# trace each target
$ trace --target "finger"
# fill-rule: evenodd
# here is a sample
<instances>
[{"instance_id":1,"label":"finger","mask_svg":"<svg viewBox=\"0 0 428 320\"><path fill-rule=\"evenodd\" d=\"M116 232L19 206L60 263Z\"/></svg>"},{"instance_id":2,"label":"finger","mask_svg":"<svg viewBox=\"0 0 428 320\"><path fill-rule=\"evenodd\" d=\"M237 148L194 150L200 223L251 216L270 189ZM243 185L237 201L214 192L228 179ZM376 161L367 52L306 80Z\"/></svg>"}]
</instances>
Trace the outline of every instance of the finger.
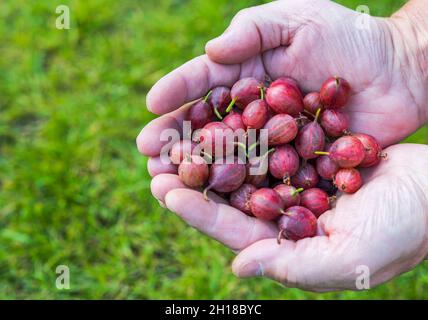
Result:
<instances>
[{"instance_id":1,"label":"finger","mask_svg":"<svg viewBox=\"0 0 428 320\"><path fill-rule=\"evenodd\" d=\"M235 259L232 266L233 271L237 276L242 277L265 276L280 282L289 287L296 287L307 290L316 291L328 291L340 289L355 289L355 280L356 276L355 272L356 262L352 259L358 256L358 250L355 256L346 254L349 249L349 245L342 245L343 237L338 235L328 237L324 236L319 236L312 238L308 238L295 242L283 240L279 246L275 239L269 239L260 241L243 250Z\"/></svg>"},{"instance_id":2,"label":"finger","mask_svg":"<svg viewBox=\"0 0 428 320\"><path fill-rule=\"evenodd\" d=\"M178 166L173 164L172 162L164 163L166 162L162 161L161 157L153 157L148 159L147 168L149 173L151 177L154 177L160 174L164 174L166 173L173 174L177 174L177 172Z\"/></svg>"},{"instance_id":3,"label":"finger","mask_svg":"<svg viewBox=\"0 0 428 320\"><path fill-rule=\"evenodd\" d=\"M162 149L169 141L161 141L161 136L164 131L168 129L172 130L176 130L181 137L182 135L183 122L186 118L188 110L196 101L192 101L176 110L155 119L148 123L140 132L136 140L137 147L140 153L147 156L154 157L159 156Z\"/></svg>"},{"instance_id":4,"label":"finger","mask_svg":"<svg viewBox=\"0 0 428 320\"><path fill-rule=\"evenodd\" d=\"M160 201L165 202L165 197L168 192L174 189L183 189L188 187L181 181L177 175L173 174L159 174L152 179L151 184L151 191L153 196Z\"/></svg>"},{"instance_id":5,"label":"finger","mask_svg":"<svg viewBox=\"0 0 428 320\"><path fill-rule=\"evenodd\" d=\"M164 114L176 109L186 102L199 98L207 94L210 89L216 86L231 86L239 79L240 73L240 65L234 65L226 66L211 61L206 55L195 58L167 75L156 83L147 95L147 108L152 112L156 114Z\"/></svg>"},{"instance_id":6,"label":"finger","mask_svg":"<svg viewBox=\"0 0 428 320\"><path fill-rule=\"evenodd\" d=\"M203 197L201 193L193 190L179 189L174 189L165 195L165 201L167 208L174 212L192 226L221 242L233 250L241 250L251 244L262 239L271 238L276 237L277 229L273 223L263 221L248 216L236 209L224 204L215 203L214 201L206 201Z\"/></svg>"},{"instance_id":7,"label":"finger","mask_svg":"<svg viewBox=\"0 0 428 320\"><path fill-rule=\"evenodd\" d=\"M285 12L283 2L273 2L268 4L242 10L235 16L227 30L219 37L208 42L206 46L206 51L211 60L221 63L230 64L237 63L241 63L254 56L267 50L282 46L288 45L292 36L292 31L287 23L287 17L281 12Z\"/></svg>"}]
</instances>

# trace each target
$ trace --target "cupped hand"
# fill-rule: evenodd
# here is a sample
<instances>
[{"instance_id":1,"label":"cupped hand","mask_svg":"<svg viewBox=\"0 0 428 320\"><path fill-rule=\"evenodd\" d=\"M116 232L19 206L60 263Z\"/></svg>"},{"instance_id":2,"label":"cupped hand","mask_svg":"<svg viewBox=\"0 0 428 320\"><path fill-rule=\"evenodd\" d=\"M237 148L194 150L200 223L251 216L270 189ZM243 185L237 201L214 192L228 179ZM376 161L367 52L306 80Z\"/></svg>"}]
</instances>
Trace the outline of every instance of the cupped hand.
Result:
<instances>
[{"instance_id":1,"label":"cupped hand","mask_svg":"<svg viewBox=\"0 0 428 320\"><path fill-rule=\"evenodd\" d=\"M222 199L211 193L212 201L206 201L200 192L188 189L180 182L177 175L169 174L162 174L155 177L152 183L152 191L155 196L166 204L167 208L175 212L190 225L223 243L239 254L233 264L233 272L240 277L267 276L288 286L314 291L355 290L375 286L411 269L422 261L428 254L428 147L421 145L401 144L386 149L389 158L373 169L365 169L363 173L365 184L355 195L340 195L333 209L321 215L318 221L318 236L294 242L283 239L279 246L276 239L278 230L275 224L250 217L230 206ZM366 279L362 282L358 280L363 271ZM366 286L357 287L362 283Z\"/></svg>"},{"instance_id":2,"label":"cupped hand","mask_svg":"<svg viewBox=\"0 0 428 320\"><path fill-rule=\"evenodd\" d=\"M352 98L345 111L349 113L352 131L368 133L376 137L384 147L394 144L414 131L425 121L422 107L425 97L421 94L419 70L408 62L413 60L397 23L393 19L367 18L362 29L359 14L332 2L318 0L314 1L279 1L241 11L223 35L207 44L207 54L188 62L159 81L148 94L147 104L150 111L162 115L144 128L137 139L139 151L150 157L149 172L153 176L152 193L190 224L241 253L234 263L234 272L241 276L265 275L289 285L311 290L355 289L355 264L367 265L372 273L372 284L380 283L410 268L420 261L426 253L427 199L427 186L420 173L427 175L427 163L420 163L427 153L426 148L421 146L395 146L390 151L390 159L377 168L365 172L365 185L356 195L340 197L334 210L323 215L320 221L320 236L295 243L285 241L279 247L273 239L278 233L275 225L248 217L212 194L213 201L206 202L199 192L187 189L178 179L176 166L162 164L159 154L164 143L159 138L162 131L169 128L180 130L188 108L180 106L205 94L210 88L220 85L230 86L240 78L250 76L263 79L266 74L273 79L283 76L293 77L301 84L304 91L318 90L325 79L332 75L338 75L348 80L353 88ZM416 155L408 160L410 152Z\"/></svg>"}]
</instances>

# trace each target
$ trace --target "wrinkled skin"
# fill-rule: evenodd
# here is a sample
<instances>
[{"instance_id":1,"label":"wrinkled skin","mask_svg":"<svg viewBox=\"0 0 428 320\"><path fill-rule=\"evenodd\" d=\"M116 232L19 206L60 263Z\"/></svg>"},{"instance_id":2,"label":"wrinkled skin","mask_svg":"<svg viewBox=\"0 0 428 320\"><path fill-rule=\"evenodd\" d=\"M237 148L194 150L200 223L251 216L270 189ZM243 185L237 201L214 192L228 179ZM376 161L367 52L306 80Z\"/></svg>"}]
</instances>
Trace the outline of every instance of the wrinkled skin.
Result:
<instances>
[{"instance_id":1,"label":"wrinkled skin","mask_svg":"<svg viewBox=\"0 0 428 320\"><path fill-rule=\"evenodd\" d=\"M161 130L168 128L179 128L183 117L183 109L172 111L184 103L200 97L211 87L222 84L230 86L239 78L250 76L262 77L266 73L273 77L290 76L299 81L305 91L318 90L323 81L334 73L350 80L353 91L350 102L345 110L349 114L351 131L369 133L377 138L383 147L399 142L427 121L425 79L412 49L416 40L404 18L386 19L372 18L370 31L362 32L354 26L356 13L332 2L324 1L296 1L276 1L263 6L244 10L235 17L226 34L207 44L207 55L194 59L165 77L154 86L147 98L148 109L157 114L166 114L147 125L136 140L141 153L151 157L149 162L150 174L155 177L152 182L152 193L163 204L193 226L239 253L233 264L233 272L241 277L264 276L277 280L285 285L313 291L356 290L356 267L363 264L369 267L371 288L411 269L422 261L428 254L428 147L421 145L399 145L387 148L388 158L376 167L362 170L365 184L355 195L341 195L334 208L321 216L319 222L319 236L294 243L284 240L278 245L275 238L279 232L275 224L252 218L227 205L226 201L212 193L210 202L205 201L199 192L185 188L171 167L160 163L159 153L163 143L157 143Z\"/></svg>"}]
</instances>

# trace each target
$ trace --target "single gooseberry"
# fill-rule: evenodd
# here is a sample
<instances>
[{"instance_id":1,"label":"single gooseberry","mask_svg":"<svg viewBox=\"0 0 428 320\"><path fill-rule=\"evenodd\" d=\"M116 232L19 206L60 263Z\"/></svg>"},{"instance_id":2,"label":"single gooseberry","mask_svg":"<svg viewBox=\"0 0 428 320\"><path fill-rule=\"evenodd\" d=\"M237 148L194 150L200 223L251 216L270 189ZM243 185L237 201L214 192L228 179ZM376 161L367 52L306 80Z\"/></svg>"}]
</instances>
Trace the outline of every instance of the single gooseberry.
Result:
<instances>
[{"instance_id":1,"label":"single gooseberry","mask_svg":"<svg viewBox=\"0 0 428 320\"><path fill-rule=\"evenodd\" d=\"M268 104L272 110L279 114L288 114L293 116L297 116L301 112L304 110L303 103L303 99L302 94L295 81L295 80L288 78L281 78L273 82L272 82L266 93L266 100Z\"/></svg>"},{"instance_id":2,"label":"single gooseberry","mask_svg":"<svg viewBox=\"0 0 428 320\"><path fill-rule=\"evenodd\" d=\"M334 198L330 198L327 193L323 190L318 188L312 188L304 191L301 195L301 200L300 205L308 209L317 217L318 217L325 212L331 209L331 203Z\"/></svg>"},{"instance_id":3,"label":"single gooseberry","mask_svg":"<svg viewBox=\"0 0 428 320\"><path fill-rule=\"evenodd\" d=\"M178 174L181 181L186 185L192 188L201 187L204 185L208 178L209 174L209 168L206 162L202 157L195 155L190 156L188 154L178 168Z\"/></svg>"},{"instance_id":4,"label":"single gooseberry","mask_svg":"<svg viewBox=\"0 0 428 320\"><path fill-rule=\"evenodd\" d=\"M293 147L289 145L283 145L275 148L275 149L269 156L269 171L273 177L283 180L284 183L289 184L292 176L296 174L299 169L299 157L297 153Z\"/></svg>"},{"instance_id":5,"label":"single gooseberry","mask_svg":"<svg viewBox=\"0 0 428 320\"><path fill-rule=\"evenodd\" d=\"M367 134L360 133L352 135L359 140L364 146L365 156L363 160L358 166L365 168L374 166L378 164L382 159L386 159L387 154L383 152L381 146L373 136Z\"/></svg>"},{"instance_id":6,"label":"single gooseberry","mask_svg":"<svg viewBox=\"0 0 428 320\"><path fill-rule=\"evenodd\" d=\"M365 152L364 147L360 140L353 136L343 136L334 142L330 148L328 152L322 152L316 151L315 153L319 155L327 155L342 168L352 168L357 166L364 160L365 156Z\"/></svg>"},{"instance_id":7,"label":"single gooseberry","mask_svg":"<svg viewBox=\"0 0 428 320\"><path fill-rule=\"evenodd\" d=\"M303 159L313 159L318 157L318 154L316 154L316 151L324 149L325 143L325 135L323 130L317 121L320 113L321 109L318 109L316 116L314 121L304 126L299 132L295 140L295 146L298 153Z\"/></svg>"},{"instance_id":8,"label":"single gooseberry","mask_svg":"<svg viewBox=\"0 0 428 320\"><path fill-rule=\"evenodd\" d=\"M320 93L320 100L322 105L327 109L337 109L341 108L346 105L349 99L351 90L350 84L344 79L339 77L331 77L324 82L321 88Z\"/></svg>"},{"instance_id":9,"label":"single gooseberry","mask_svg":"<svg viewBox=\"0 0 428 320\"><path fill-rule=\"evenodd\" d=\"M274 220L280 216L284 211L284 202L279 194L275 190L268 188L262 188L252 193L250 200L250 205L252 214L258 218L265 220Z\"/></svg>"},{"instance_id":10,"label":"single gooseberry","mask_svg":"<svg viewBox=\"0 0 428 320\"><path fill-rule=\"evenodd\" d=\"M286 209L293 206L297 206L300 204L300 200L301 198L300 193L305 190L302 188L296 189L295 187L281 183L273 188L280 195L284 202L284 208Z\"/></svg>"},{"instance_id":11,"label":"single gooseberry","mask_svg":"<svg viewBox=\"0 0 428 320\"><path fill-rule=\"evenodd\" d=\"M231 101L230 90L228 87L221 86L219 87L215 87L212 91L207 100L207 101L212 107L215 115L221 120L222 116L226 114L226 110Z\"/></svg>"},{"instance_id":12,"label":"single gooseberry","mask_svg":"<svg viewBox=\"0 0 428 320\"><path fill-rule=\"evenodd\" d=\"M251 212L250 201L251 196L257 189L254 185L250 184L243 184L240 188L236 190L231 193L229 203L230 201L230 205L239 210L250 216L254 216Z\"/></svg>"},{"instance_id":13,"label":"single gooseberry","mask_svg":"<svg viewBox=\"0 0 428 320\"><path fill-rule=\"evenodd\" d=\"M295 119L287 114L278 114L269 119L263 128L268 130L268 145L272 146L284 144L291 142L297 136L298 132L298 127Z\"/></svg>"},{"instance_id":14,"label":"single gooseberry","mask_svg":"<svg viewBox=\"0 0 428 320\"><path fill-rule=\"evenodd\" d=\"M242 116L242 120L246 127L252 129L260 129L264 126L268 119L269 114L268 113L268 106L264 100L256 100L248 104L244 110Z\"/></svg>"},{"instance_id":15,"label":"single gooseberry","mask_svg":"<svg viewBox=\"0 0 428 320\"><path fill-rule=\"evenodd\" d=\"M229 163L226 161L222 164L216 163L212 164L210 170L208 183L208 187L204 191L204 195L207 200L207 191L212 189L212 190L223 193L228 193L237 190L243 183L245 179L246 175L246 169L244 164L239 164L236 158L235 158L233 163Z\"/></svg>"},{"instance_id":16,"label":"single gooseberry","mask_svg":"<svg viewBox=\"0 0 428 320\"><path fill-rule=\"evenodd\" d=\"M315 116L319 108L323 108L322 107L320 100L320 97L318 92L311 92L306 95L303 100L304 105L304 109L310 114L313 116Z\"/></svg>"},{"instance_id":17,"label":"single gooseberry","mask_svg":"<svg viewBox=\"0 0 428 320\"><path fill-rule=\"evenodd\" d=\"M341 111L337 110L326 109L322 113L320 119L320 123L326 134L331 137L339 137L347 133L349 126L349 120L347 115Z\"/></svg>"},{"instance_id":18,"label":"single gooseberry","mask_svg":"<svg viewBox=\"0 0 428 320\"><path fill-rule=\"evenodd\" d=\"M213 115L211 106L204 100L202 100L191 106L188 112L187 119L191 122L192 128L193 130L202 128L203 127L208 123L211 121L212 115Z\"/></svg>"},{"instance_id":19,"label":"single gooseberry","mask_svg":"<svg viewBox=\"0 0 428 320\"><path fill-rule=\"evenodd\" d=\"M190 140L180 140L173 144L170 150L170 152L169 156L172 163L178 165L183 161L185 156L187 155L191 155L193 154L193 150L197 145L196 143Z\"/></svg>"},{"instance_id":20,"label":"single gooseberry","mask_svg":"<svg viewBox=\"0 0 428 320\"><path fill-rule=\"evenodd\" d=\"M279 245L283 237L290 240L297 241L306 238L315 236L317 231L317 220L315 216L309 209L299 206L294 206L287 209L285 213L281 216L278 222L279 232L277 240Z\"/></svg>"},{"instance_id":21,"label":"single gooseberry","mask_svg":"<svg viewBox=\"0 0 428 320\"><path fill-rule=\"evenodd\" d=\"M235 104L239 109L243 110L247 105L253 101L261 98L263 88L263 84L256 79L251 77L247 77L237 81L233 86L231 90L231 96L232 100L227 108L226 112L230 112Z\"/></svg>"},{"instance_id":22,"label":"single gooseberry","mask_svg":"<svg viewBox=\"0 0 428 320\"><path fill-rule=\"evenodd\" d=\"M318 183L319 182L319 178L318 174L313 165L306 163L306 164L300 167L300 168L295 175L291 178L291 184L297 188L302 188L307 189L315 187Z\"/></svg>"},{"instance_id":23,"label":"single gooseberry","mask_svg":"<svg viewBox=\"0 0 428 320\"><path fill-rule=\"evenodd\" d=\"M350 168L346 169L342 169L338 171L335 177L334 182L337 187L339 190L349 194L353 194L354 193L360 189L362 185L362 178L359 172L359 171L354 168Z\"/></svg>"}]
</instances>

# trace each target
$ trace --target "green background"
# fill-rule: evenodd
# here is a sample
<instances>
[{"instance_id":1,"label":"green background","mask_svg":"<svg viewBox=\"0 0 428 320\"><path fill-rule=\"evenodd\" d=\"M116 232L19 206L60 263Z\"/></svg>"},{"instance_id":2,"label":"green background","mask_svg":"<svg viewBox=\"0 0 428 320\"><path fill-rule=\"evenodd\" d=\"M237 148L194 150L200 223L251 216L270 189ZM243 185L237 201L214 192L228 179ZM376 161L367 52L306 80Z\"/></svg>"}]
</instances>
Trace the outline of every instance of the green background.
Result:
<instances>
[{"instance_id":1,"label":"green background","mask_svg":"<svg viewBox=\"0 0 428 320\"><path fill-rule=\"evenodd\" d=\"M0 298L67 298L216 299L227 298L231 299L362 298L424 298L428 296L428 271L424 265L368 292L347 292L323 294L306 293L296 289L287 289L267 279L238 280L231 272L230 265L234 255L220 244L190 228L175 215L161 208L151 196L145 158L138 154L135 145L135 137L143 126L154 117L145 110L145 94L160 77L194 56L202 54L206 41L221 33L237 10L263 2L252 0L134 0L37 1L15 0L2 0L0 6ZM405 1L339 1L353 9L362 4L368 5L373 15L389 15ZM71 12L71 30L56 30L55 25L55 7L60 4L69 4ZM55 286L55 267L62 264L69 265L71 273L71 290L58 290ZM413 142L428 143L428 127L408 139Z\"/></svg>"}]
</instances>

